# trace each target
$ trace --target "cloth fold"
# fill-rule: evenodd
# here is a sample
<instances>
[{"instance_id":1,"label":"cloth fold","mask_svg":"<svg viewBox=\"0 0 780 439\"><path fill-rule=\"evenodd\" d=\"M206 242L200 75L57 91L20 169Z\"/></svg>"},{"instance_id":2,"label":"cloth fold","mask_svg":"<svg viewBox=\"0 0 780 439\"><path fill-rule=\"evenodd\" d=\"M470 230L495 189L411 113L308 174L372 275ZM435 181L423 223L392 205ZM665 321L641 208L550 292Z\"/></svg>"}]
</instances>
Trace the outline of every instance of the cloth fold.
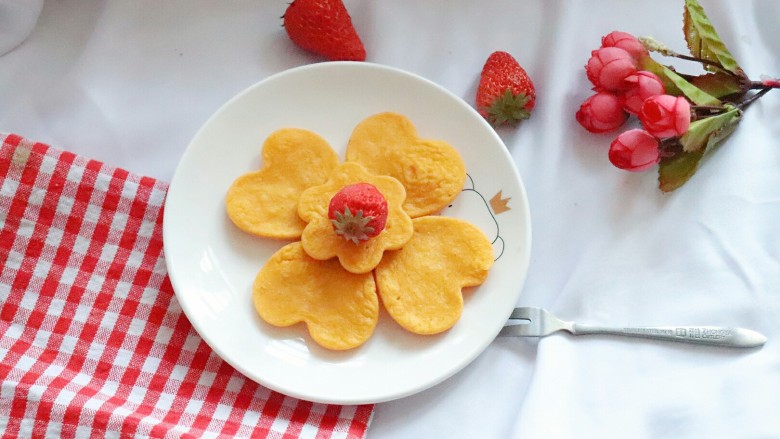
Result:
<instances>
[{"instance_id":1,"label":"cloth fold","mask_svg":"<svg viewBox=\"0 0 780 439\"><path fill-rule=\"evenodd\" d=\"M364 438L374 407L325 405L294 399L270 390L246 378L224 361L198 336L179 306L166 273L162 241L163 205L168 185L158 180L145 177L11 134L0 136L0 366L0 431L3 437L312 437Z\"/></svg>"}]
</instances>

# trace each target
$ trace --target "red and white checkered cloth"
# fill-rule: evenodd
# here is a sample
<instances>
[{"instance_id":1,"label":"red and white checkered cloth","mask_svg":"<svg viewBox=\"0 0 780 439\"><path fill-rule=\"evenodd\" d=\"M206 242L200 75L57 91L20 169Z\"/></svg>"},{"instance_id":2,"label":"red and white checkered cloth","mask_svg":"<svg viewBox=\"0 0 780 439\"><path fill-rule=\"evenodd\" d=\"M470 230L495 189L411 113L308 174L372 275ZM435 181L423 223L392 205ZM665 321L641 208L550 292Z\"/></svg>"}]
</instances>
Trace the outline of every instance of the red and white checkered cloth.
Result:
<instances>
[{"instance_id":1,"label":"red and white checkered cloth","mask_svg":"<svg viewBox=\"0 0 780 439\"><path fill-rule=\"evenodd\" d=\"M168 185L12 135L0 135L0 396L0 438L33 437L69 438L106 437L269 437L364 438L374 407L324 405L299 400L276 393L244 377L221 359L201 339L183 314L167 277L162 249L162 207Z\"/></svg>"}]
</instances>

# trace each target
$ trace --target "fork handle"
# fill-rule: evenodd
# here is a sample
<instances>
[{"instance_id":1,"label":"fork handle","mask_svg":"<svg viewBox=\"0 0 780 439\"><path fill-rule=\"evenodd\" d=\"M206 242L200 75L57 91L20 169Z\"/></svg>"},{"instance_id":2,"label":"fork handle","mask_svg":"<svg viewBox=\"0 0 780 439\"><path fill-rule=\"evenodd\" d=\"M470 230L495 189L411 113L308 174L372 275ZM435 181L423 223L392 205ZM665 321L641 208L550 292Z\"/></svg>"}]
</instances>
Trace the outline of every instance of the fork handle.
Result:
<instances>
[{"instance_id":1,"label":"fork handle","mask_svg":"<svg viewBox=\"0 0 780 439\"><path fill-rule=\"evenodd\" d=\"M614 335L645 338L650 339L681 342L729 347L749 348L762 346L768 340L765 336L755 331L743 328L707 326L684 326L632 327L605 327L573 323L570 332L575 335Z\"/></svg>"}]
</instances>

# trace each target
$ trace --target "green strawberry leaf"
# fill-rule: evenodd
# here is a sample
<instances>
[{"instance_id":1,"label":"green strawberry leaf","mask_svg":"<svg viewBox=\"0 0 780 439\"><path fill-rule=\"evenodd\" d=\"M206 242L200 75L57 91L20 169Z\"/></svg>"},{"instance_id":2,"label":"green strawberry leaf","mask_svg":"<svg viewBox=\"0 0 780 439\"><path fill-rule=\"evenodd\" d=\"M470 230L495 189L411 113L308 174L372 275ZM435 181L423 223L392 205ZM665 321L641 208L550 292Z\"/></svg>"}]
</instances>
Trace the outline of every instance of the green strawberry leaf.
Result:
<instances>
[{"instance_id":1,"label":"green strawberry leaf","mask_svg":"<svg viewBox=\"0 0 780 439\"><path fill-rule=\"evenodd\" d=\"M487 108L489 121L493 126L497 126L505 124L513 124L530 117L530 111L525 108L532 98L524 93L514 94L511 89L507 88L501 96L496 98L488 109Z\"/></svg>"},{"instance_id":2,"label":"green strawberry leaf","mask_svg":"<svg viewBox=\"0 0 780 439\"><path fill-rule=\"evenodd\" d=\"M718 64L725 70L741 76L745 74L720 38L714 27L709 20L704 10L697 0L685 0L685 4L683 20L683 29L689 50L694 57L708 60ZM718 71L712 66L704 64L705 70Z\"/></svg>"},{"instance_id":3,"label":"green strawberry leaf","mask_svg":"<svg viewBox=\"0 0 780 439\"><path fill-rule=\"evenodd\" d=\"M734 96L733 99L738 100L745 94L745 90L739 77L721 72L716 72L708 74L696 76L690 80L693 85L713 96L717 98L722 98L728 96Z\"/></svg>"},{"instance_id":4,"label":"green strawberry leaf","mask_svg":"<svg viewBox=\"0 0 780 439\"><path fill-rule=\"evenodd\" d=\"M705 147L709 147L711 142L719 137L725 137L721 134L725 131L729 133L734 129L741 118L741 112L738 108L731 106L726 107L730 108L727 112L714 116L708 117L692 122L687 132L681 137L679 141L684 151L689 152L697 151Z\"/></svg>"},{"instance_id":5,"label":"green strawberry leaf","mask_svg":"<svg viewBox=\"0 0 780 439\"><path fill-rule=\"evenodd\" d=\"M692 152L687 152L682 149L681 145L678 144L673 146L673 155L661 159L658 172L659 189L664 192L670 192L680 187L688 181L695 173L704 154L705 148L700 149Z\"/></svg>"},{"instance_id":6,"label":"green strawberry leaf","mask_svg":"<svg viewBox=\"0 0 780 439\"><path fill-rule=\"evenodd\" d=\"M662 74L676 86L678 90L695 104L705 106L721 106L721 101L689 82L684 78L666 66L662 66ZM667 89L667 94L672 94L668 91Z\"/></svg>"}]
</instances>

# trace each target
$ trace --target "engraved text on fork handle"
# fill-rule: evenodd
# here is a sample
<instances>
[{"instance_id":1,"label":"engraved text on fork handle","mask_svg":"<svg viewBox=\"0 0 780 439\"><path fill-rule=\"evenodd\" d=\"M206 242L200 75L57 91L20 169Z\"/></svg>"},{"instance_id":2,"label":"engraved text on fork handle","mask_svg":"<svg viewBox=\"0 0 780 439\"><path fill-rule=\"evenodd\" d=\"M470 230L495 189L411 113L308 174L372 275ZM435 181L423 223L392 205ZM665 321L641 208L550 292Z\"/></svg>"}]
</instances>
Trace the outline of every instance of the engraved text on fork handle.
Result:
<instances>
[{"instance_id":1,"label":"engraved text on fork handle","mask_svg":"<svg viewBox=\"0 0 780 439\"><path fill-rule=\"evenodd\" d=\"M674 326L646 327L607 327L579 324L575 323L572 327L572 333L576 335L616 335L637 337L660 340L712 345L728 347L755 347L762 346L766 341L766 337L757 332L742 328L736 328L705 326Z\"/></svg>"}]
</instances>

